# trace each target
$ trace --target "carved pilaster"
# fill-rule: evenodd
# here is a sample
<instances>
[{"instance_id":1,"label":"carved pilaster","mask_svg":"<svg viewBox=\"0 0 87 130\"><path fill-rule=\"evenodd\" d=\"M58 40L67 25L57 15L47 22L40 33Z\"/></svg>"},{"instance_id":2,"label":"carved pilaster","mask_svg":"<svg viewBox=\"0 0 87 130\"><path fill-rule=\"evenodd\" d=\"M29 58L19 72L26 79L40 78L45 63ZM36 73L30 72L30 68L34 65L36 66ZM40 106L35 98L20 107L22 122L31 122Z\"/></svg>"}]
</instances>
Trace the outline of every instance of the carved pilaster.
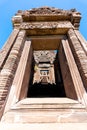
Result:
<instances>
[{"instance_id":1,"label":"carved pilaster","mask_svg":"<svg viewBox=\"0 0 87 130\"><path fill-rule=\"evenodd\" d=\"M75 31L72 29L71 28L68 32L68 36L70 43L69 41L74 57L76 62L81 76L85 87L87 91L87 57L85 52L81 44L80 43L80 42L75 34Z\"/></svg>"},{"instance_id":2,"label":"carved pilaster","mask_svg":"<svg viewBox=\"0 0 87 130\"><path fill-rule=\"evenodd\" d=\"M64 48L64 44L67 49L66 41L64 40L62 40L60 45L59 52L59 56L58 54L60 66L63 80L65 90L66 94L67 97L72 99L77 100L77 96L74 86L71 75L69 67L67 61L66 57L68 56L65 54Z\"/></svg>"},{"instance_id":3,"label":"carved pilaster","mask_svg":"<svg viewBox=\"0 0 87 130\"><path fill-rule=\"evenodd\" d=\"M9 90L13 80L17 67L20 59L21 53L23 49L25 37L25 31L20 31L16 40L13 47L12 46L11 52L10 52L5 64L3 67L2 71L1 69L0 78L0 100L5 100L8 93L8 89Z\"/></svg>"},{"instance_id":4,"label":"carved pilaster","mask_svg":"<svg viewBox=\"0 0 87 130\"><path fill-rule=\"evenodd\" d=\"M72 86L73 85L69 86L68 85L70 81L70 80L67 80L66 84L64 84L68 86L65 86L67 91L68 91L68 95L71 95L72 97L72 93L75 88L75 91L79 102L85 104L83 105L87 105L87 97L86 92L84 88L84 86L82 80L80 76L80 73L79 72L76 64L71 50L69 44L67 40L62 40L62 45L64 52L67 62L68 69L69 70L72 84L74 85ZM65 82L67 75L67 73L68 71L66 71L66 75L64 79ZM75 96L75 93L73 93L73 96ZM69 79L69 77L67 78Z\"/></svg>"},{"instance_id":5,"label":"carved pilaster","mask_svg":"<svg viewBox=\"0 0 87 130\"><path fill-rule=\"evenodd\" d=\"M7 58L9 54L12 47L13 46L19 31L18 29L14 29L11 34L9 38L8 39L0 52L0 71L3 67L3 65L4 65Z\"/></svg>"},{"instance_id":6,"label":"carved pilaster","mask_svg":"<svg viewBox=\"0 0 87 130\"><path fill-rule=\"evenodd\" d=\"M87 42L83 36L81 35L80 31L76 30L75 29L75 33L77 37L80 42L81 46L82 46L84 51L85 51L85 52L87 56Z\"/></svg>"},{"instance_id":7,"label":"carved pilaster","mask_svg":"<svg viewBox=\"0 0 87 130\"><path fill-rule=\"evenodd\" d=\"M22 56L21 56L19 64L14 78L11 88L8 98L8 100L6 104L5 111L6 113L9 109L10 111L11 106L15 104L15 103L19 101L19 97L21 99L25 97L27 93L28 85L30 77L31 70L32 58L32 53L33 55L32 50L31 41L26 41L23 49ZM16 96L13 96L14 95Z\"/></svg>"}]
</instances>

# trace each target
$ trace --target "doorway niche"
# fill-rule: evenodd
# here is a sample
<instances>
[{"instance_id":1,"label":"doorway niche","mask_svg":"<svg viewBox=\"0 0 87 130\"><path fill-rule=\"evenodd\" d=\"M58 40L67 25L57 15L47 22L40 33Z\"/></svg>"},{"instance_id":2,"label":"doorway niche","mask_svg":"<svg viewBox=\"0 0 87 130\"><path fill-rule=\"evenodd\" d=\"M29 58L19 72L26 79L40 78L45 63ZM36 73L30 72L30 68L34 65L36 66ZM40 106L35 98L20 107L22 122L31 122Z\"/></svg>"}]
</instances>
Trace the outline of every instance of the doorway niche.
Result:
<instances>
[{"instance_id":1,"label":"doorway niche","mask_svg":"<svg viewBox=\"0 0 87 130\"><path fill-rule=\"evenodd\" d=\"M58 57L58 50L42 50L38 51L34 51L33 54L34 58L34 62L32 63L31 76L28 89L27 97L36 98L45 98L54 97L59 98L66 97L66 93L64 87L61 71L60 65Z\"/></svg>"}]
</instances>

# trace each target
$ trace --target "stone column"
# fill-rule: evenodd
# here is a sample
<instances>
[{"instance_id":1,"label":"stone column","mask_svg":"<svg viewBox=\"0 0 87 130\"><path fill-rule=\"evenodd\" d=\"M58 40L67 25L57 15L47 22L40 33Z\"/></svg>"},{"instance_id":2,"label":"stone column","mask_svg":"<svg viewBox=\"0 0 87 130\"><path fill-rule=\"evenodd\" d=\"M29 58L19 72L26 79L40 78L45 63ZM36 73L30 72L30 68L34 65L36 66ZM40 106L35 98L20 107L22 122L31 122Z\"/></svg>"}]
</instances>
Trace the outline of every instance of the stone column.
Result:
<instances>
[{"instance_id":1,"label":"stone column","mask_svg":"<svg viewBox=\"0 0 87 130\"><path fill-rule=\"evenodd\" d=\"M67 95L72 95L72 93L74 97L75 95L75 93L73 93L73 90L75 90L77 97L79 102L85 104L83 105L87 105L87 98L86 91L85 91L83 83L79 72L73 56L73 55L69 46L69 44L67 40L62 40L62 45L64 52L65 57L67 62L68 70L68 72L66 69L66 75L64 80L66 80L67 76L68 73L70 76L69 78L68 76L69 81L68 79L65 85L66 85L65 88L66 86ZM69 84L69 82L72 82L71 86L67 85ZM70 81L70 77L71 77L71 81Z\"/></svg>"},{"instance_id":2,"label":"stone column","mask_svg":"<svg viewBox=\"0 0 87 130\"><path fill-rule=\"evenodd\" d=\"M79 71L81 76L86 90L87 90L87 57L85 52L81 44L76 35L74 30L72 29L71 28L68 32L69 43L72 50L73 56L74 54L74 58L78 67Z\"/></svg>"},{"instance_id":3,"label":"stone column","mask_svg":"<svg viewBox=\"0 0 87 130\"><path fill-rule=\"evenodd\" d=\"M16 71L18 64L20 59L21 53L23 49L25 38L25 36L26 34L24 30L22 31L20 31L14 44L14 45L11 50L7 59L4 66L3 67L2 71L1 69L0 78L0 98L1 102L3 100L5 100L11 85Z\"/></svg>"},{"instance_id":4,"label":"stone column","mask_svg":"<svg viewBox=\"0 0 87 130\"><path fill-rule=\"evenodd\" d=\"M19 30L20 29L14 29L8 39L0 52L0 71L2 69L9 54L11 49L13 46L18 34Z\"/></svg>"}]
</instances>

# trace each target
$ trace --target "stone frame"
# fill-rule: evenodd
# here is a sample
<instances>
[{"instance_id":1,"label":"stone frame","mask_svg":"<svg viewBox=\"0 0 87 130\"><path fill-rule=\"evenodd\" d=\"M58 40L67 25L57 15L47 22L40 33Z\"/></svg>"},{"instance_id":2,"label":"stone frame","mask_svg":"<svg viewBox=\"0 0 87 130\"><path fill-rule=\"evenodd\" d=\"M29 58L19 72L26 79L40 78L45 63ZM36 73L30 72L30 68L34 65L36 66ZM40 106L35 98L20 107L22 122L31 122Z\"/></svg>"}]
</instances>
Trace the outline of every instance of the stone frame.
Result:
<instances>
[{"instance_id":1,"label":"stone frame","mask_svg":"<svg viewBox=\"0 0 87 130\"><path fill-rule=\"evenodd\" d=\"M14 29L18 29L17 30L14 37L11 42L11 46L10 49L12 49L13 43L13 41L15 46L15 41L17 37L16 47L18 43L20 43L18 49L20 49L20 47L23 43L22 51L23 49L17 68L15 75L14 73L14 77L9 94L5 103L5 107L1 122L20 123L53 123L78 123L86 122L87 124L87 117L86 119L87 113L87 94L85 88L86 88L86 84L87 78L86 74L87 68L86 70L87 60L87 49L85 44L84 44L80 34L77 30L79 27L79 23L81 18L81 14L75 10L74 9L69 11L60 10L53 8L45 7L37 9L34 9L30 11L18 11L18 13L14 16L12 20ZM38 109L37 107L36 100L35 100L28 105L29 101L29 99L25 99L26 95L27 87L30 75L29 71L31 70L30 65L31 67L32 55L32 50L34 49L39 49L35 46L34 41L39 39L34 37L38 36L37 37L40 35L43 39L44 35L50 36L48 35L55 36L54 40L57 35L61 40L57 41L55 40L55 42L61 42L61 45L57 47L60 47L59 57L61 66L62 74L65 74L62 68L65 66L61 63L66 63L66 69L68 70L69 74L70 77L65 78L64 75L63 76L63 78L66 90L67 90L67 78L71 81L72 85L70 86L74 87L74 89L73 93L76 92L76 97L74 96L76 100L78 97L78 101L73 100L69 100L66 98L58 99L58 102L55 98L54 100L50 99L50 104L45 104L49 101L45 102L43 100L43 106L42 104L38 104ZM35 112L38 111L40 115L39 114L35 120L34 118L35 115L31 116L31 112L29 117L28 115L31 108L33 113L37 115ZM81 56L79 52L78 54L78 49L79 47L83 55L83 61L81 58L80 60ZM73 97L70 92L69 87L67 93L68 97ZM21 40L21 36L20 34L18 39L18 33L24 31L24 33ZM3 63L3 65L6 58L6 56L10 50L8 49L4 57ZM25 36L25 31L28 38L29 36L29 38L25 40L24 38ZM41 44L41 48L45 49L44 43L43 46ZM63 54L63 59L61 59L61 54ZM2 66L1 64L0 69L4 70L3 69ZM12 73L13 72L13 68L11 68ZM47 49L51 49L49 47L49 45ZM13 51L15 51L15 48L13 48ZM75 47L76 43L78 45ZM33 21L32 23L31 25L31 21ZM53 46L51 46L52 50ZM19 54L19 50L17 50L18 52ZM25 59L24 61L24 57L26 57ZM74 65L74 70L73 68ZM7 78L8 80L8 75ZM26 90L25 88L26 85ZM55 99L55 104L54 102Z\"/></svg>"},{"instance_id":2,"label":"stone frame","mask_svg":"<svg viewBox=\"0 0 87 130\"><path fill-rule=\"evenodd\" d=\"M52 121L51 119L46 121L46 117L45 120L42 116L42 121L44 122L81 122L84 120L82 119L86 120L86 118L80 118L79 120L78 116L83 117L84 114L86 114L86 92L81 78L76 64L71 50L68 42L67 37L63 36L61 40L60 50L62 49L63 52L66 58L65 58L67 62L69 68L70 74L72 78L72 83L73 81L75 91L78 99L78 102L77 100L73 98L72 99L66 98L54 98L52 102L52 98L45 98L46 102L46 104L44 100L42 100L43 104L44 105L38 104L38 108L37 108L36 101L35 99L31 100L28 98L26 98L26 93L30 75L30 73L28 73L31 69L31 64L30 64L32 60L32 43L31 41L33 40L26 39L22 55L16 72L11 88L6 105L3 116L1 121L4 122L16 122L14 123L20 122L21 117L23 118L22 113L23 110L24 111L27 109L32 109L33 111L37 109L39 110L43 110L46 106L46 111L50 110L53 111L56 109L57 114L60 113L60 116L62 113L60 112L63 112L63 115L67 115L67 111L70 115L72 109L74 110L74 114L73 114L65 121L65 119L64 117L59 120L55 121L56 117L54 115L54 119ZM30 121L31 123L35 123L35 120L32 120L32 118L26 118L28 119L21 120L22 123ZM72 93L71 95L67 95L69 98L70 96L72 97ZM65 84L67 84L66 83L65 79L63 79ZM68 94L71 92L67 89ZM72 69L72 65L74 66L74 70ZM17 115L13 115L16 111ZM62 63L61 58L59 58L61 63ZM26 58L27 59L23 60L25 56ZM59 55L61 55L61 50L60 53ZM65 112L62 110L65 109ZM75 118L76 118L76 120L72 119ZM41 102L39 98L38 100ZM55 104L56 102L56 106L55 108ZM17 117L18 116L18 119L16 119ZM19 113L19 117L18 114L18 112ZM39 123L41 122L39 121L38 121ZM25 88L26 85L26 90ZM12 96L15 95L14 97ZM50 105L49 103L50 100ZM82 113L80 112L83 111ZM78 85L79 83L79 87ZM84 96L83 94L84 92ZM21 104L22 102L22 106ZM30 105L31 103L31 107ZM22 111L20 110L22 109ZM10 119L11 117L11 121ZM62 65L61 66L62 68ZM62 72L63 74L63 71Z\"/></svg>"}]
</instances>

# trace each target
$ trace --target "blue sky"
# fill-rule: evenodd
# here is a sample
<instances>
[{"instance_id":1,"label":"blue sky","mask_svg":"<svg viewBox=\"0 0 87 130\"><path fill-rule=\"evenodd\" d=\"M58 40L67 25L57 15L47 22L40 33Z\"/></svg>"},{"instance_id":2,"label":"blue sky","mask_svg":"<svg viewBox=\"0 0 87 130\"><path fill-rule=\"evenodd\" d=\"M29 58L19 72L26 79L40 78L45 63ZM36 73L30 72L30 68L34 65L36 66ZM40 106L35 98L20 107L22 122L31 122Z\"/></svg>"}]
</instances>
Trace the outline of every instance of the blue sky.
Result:
<instances>
[{"instance_id":1,"label":"blue sky","mask_svg":"<svg viewBox=\"0 0 87 130\"><path fill-rule=\"evenodd\" d=\"M46 6L54 7L63 9L68 10L66 9L76 8L77 10L77 11L81 12L82 16L81 22L80 25L80 31L85 38L86 40L87 38L87 0L31 0L33 1L29 0L13 0L15 1L11 0L0 0L0 49L1 49L11 32L12 30L12 26L11 19L14 14L15 16L15 13L19 10L26 10L37 7Z\"/></svg>"}]
</instances>

